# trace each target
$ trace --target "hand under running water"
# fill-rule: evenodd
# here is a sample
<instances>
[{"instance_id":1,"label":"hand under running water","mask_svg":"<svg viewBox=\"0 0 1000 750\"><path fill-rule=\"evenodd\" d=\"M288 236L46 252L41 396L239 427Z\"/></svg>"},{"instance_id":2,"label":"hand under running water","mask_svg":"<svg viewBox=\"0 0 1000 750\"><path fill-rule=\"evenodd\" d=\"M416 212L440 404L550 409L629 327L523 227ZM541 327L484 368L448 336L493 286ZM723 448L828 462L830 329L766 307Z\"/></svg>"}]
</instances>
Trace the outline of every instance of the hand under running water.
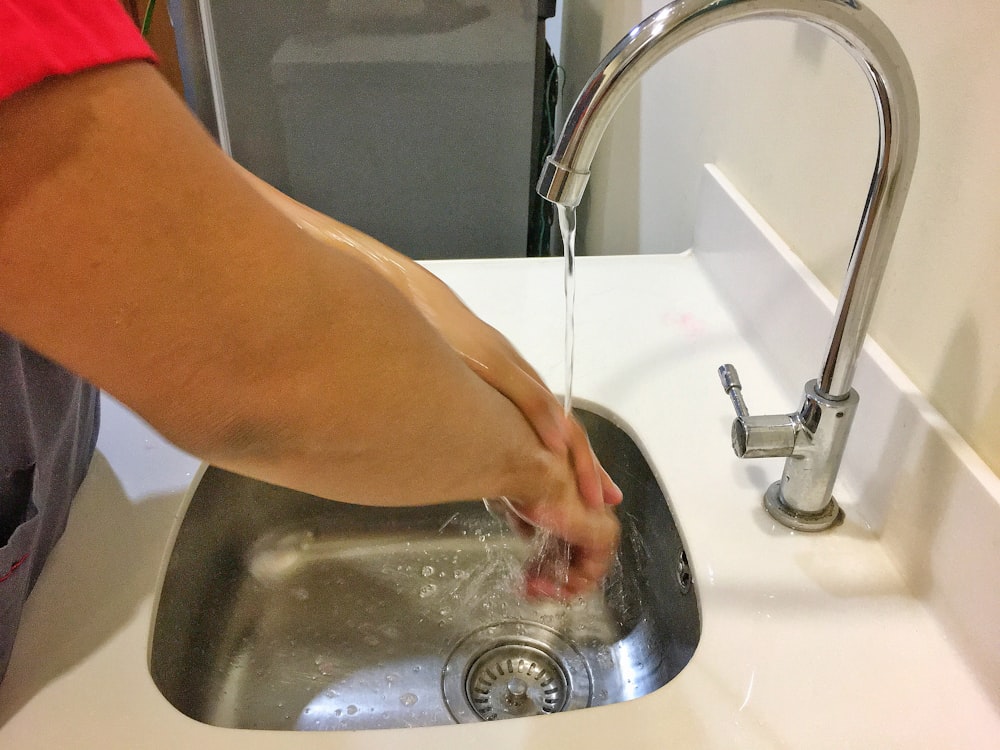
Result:
<instances>
[{"instance_id":1,"label":"hand under running water","mask_svg":"<svg viewBox=\"0 0 1000 750\"><path fill-rule=\"evenodd\" d=\"M523 535L532 537L539 548L525 566L526 594L566 599L597 587L608 571L618 543L619 525L610 507L620 504L623 494L597 460L582 425L568 414L531 365L519 354L506 337L474 315L446 284L415 262L365 234L298 203L247 173L248 179L300 227L324 241L348 246L405 294L476 375L515 404L554 459L547 473L549 484L559 488L556 493L538 502L536 486L504 501L509 525ZM560 479L562 461L571 465L573 476Z\"/></svg>"},{"instance_id":2,"label":"hand under running water","mask_svg":"<svg viewBox=\"0 0 1000 750\"><path fill-rule=\"evenodd\" d=\"M489 512L505 521L510 527L529 543L529 555L524 564L525 593L530 597L544 597L567 600L595 589L607 575L618 545L620 525L609 506L597 507L577 518L573 512L566 514L547 506L541 514L522 509L505 497L484 500Z\"/></svg>"}]
</instances>

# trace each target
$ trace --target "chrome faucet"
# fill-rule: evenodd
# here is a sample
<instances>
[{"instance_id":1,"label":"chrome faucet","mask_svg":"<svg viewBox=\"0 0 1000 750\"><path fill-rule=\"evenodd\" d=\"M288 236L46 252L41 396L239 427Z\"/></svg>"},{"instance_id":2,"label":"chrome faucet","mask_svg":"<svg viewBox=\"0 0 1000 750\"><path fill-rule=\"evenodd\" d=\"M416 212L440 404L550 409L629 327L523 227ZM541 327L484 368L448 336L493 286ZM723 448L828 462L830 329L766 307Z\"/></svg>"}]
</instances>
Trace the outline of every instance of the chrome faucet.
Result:
<instances>
[{"instance_id":1,"label":"chrome faucet","mask_svg":"<svg viewBox=\"0 0 1000 750\"><path fill-rule=\"evenodd\" d=\"M739 20L767 18L798 21L819 28L834 37L862 68L875 96L878 114L879 136L876 165L838 304L835 323L819 377L805 384L803 403L797 412L772 416L750 416L743 399L739 379L732 364L719 367L719 376L738 413L732 428L733 449L740 458L786 456L782 478L770 486L764 496L764 507L780 522L797 530L820 531L838 523L844 515L831 494L859 398L851 385L914 166L919 132L917 94L910 69L898 43L878 17L855 0L674 0L632 29L608 54L585 85L568 117L556 147L545 163L536 189L545 198L564 207L577 207L586 188L591 163L606 128L624 97L655 62L683 43L707 31Z\"/></svg>"}]
</instances>

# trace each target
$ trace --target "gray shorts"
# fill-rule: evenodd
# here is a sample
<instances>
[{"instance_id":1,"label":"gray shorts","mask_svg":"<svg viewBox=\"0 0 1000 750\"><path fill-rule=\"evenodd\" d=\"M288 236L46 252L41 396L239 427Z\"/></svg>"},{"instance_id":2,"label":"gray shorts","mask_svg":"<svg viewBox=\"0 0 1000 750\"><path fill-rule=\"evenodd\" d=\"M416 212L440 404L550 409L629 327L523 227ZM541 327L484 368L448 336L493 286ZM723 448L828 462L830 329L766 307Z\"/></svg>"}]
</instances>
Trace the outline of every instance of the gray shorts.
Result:
<instances>
[{"instance_id":1,"label":"gray shorts","mask_svg":"<svg viewBox=\"0 0 1000 750\"><path fill-rule=\"evenodd\" d=\"M24 603L41 570L45 560L65 527L71 501L84 477L92 456L97 434L99 401L97 389L0 332L0 680L6 670Z\"/></svg>"}]
</instances>

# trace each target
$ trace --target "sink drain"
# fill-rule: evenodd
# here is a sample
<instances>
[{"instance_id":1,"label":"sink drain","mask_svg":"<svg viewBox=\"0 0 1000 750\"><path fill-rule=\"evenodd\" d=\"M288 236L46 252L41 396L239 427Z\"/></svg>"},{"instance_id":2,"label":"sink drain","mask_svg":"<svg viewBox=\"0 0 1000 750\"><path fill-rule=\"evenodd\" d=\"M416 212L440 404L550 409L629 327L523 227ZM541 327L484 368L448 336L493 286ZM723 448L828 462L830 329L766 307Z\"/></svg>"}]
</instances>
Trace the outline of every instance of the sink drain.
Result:
<instances>
[{"instance_id":1,"label":"sink drain","mask_svg":"<svg viewBox=\"0 0 1000 750\"><path fill-rule=\"evenodd\" d=\"M591 678L586 663L577 650L556 632L542 625L526 622L510 622L489 626L473 632L458 645L446 663L442 684L446 704L454 719L461 723L496 720L546 714L586 707L590 701Z\"/></svg>"},{"instance_id":2,"label":"sink drain","mask_svg":"<svg viewBox=\"0 0 1000 750\"><path fill-rule=\"evenodd\" d=\"M538 648L521 643L511 643L494 648L481 655L470 668L466 681L466 696L477 715L484 720L495 720L504 715L520 716L559 712L565 706L567 695L567 678L553 657Z\"/></svg>"}]
</instances>

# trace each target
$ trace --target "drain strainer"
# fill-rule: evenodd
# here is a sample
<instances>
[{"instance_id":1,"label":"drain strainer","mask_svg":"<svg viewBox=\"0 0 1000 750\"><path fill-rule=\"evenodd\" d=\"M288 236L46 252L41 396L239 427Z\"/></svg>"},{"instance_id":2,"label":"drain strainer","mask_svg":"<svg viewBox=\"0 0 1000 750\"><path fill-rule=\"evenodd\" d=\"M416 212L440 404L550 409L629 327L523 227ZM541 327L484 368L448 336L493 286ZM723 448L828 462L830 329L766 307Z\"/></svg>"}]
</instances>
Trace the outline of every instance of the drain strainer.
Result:
<instances>
[{"instance_id":1,"label":"drain strainer","mask_svg":"<svg viewBox=\"0 0 1000 750\"><path fill-rule=\"evenodd\" d=\"M504 715L520 716L559 712L565 704L567 695L567 679L554 659L540 649L521 643L512 643L491 649L479 657L470 668L466 680L466 693L473 709L481 719L494 720Z\"/></svg>"},{"instance_id":2,"label":"drain strainer","mask_svg":"<svg viewBox=\"0 0 1000 750\"><path fill-rule=\"evenodd\" d=\"M449 658L444 670L443 687L445 702L455 720L462 723L494 720L553 713L589 706L591 681L586 663L578 651L555 631L539 624L526 622L508 622L489 626L473 632L459 644Z\"/></svg>"}]
</instances>

